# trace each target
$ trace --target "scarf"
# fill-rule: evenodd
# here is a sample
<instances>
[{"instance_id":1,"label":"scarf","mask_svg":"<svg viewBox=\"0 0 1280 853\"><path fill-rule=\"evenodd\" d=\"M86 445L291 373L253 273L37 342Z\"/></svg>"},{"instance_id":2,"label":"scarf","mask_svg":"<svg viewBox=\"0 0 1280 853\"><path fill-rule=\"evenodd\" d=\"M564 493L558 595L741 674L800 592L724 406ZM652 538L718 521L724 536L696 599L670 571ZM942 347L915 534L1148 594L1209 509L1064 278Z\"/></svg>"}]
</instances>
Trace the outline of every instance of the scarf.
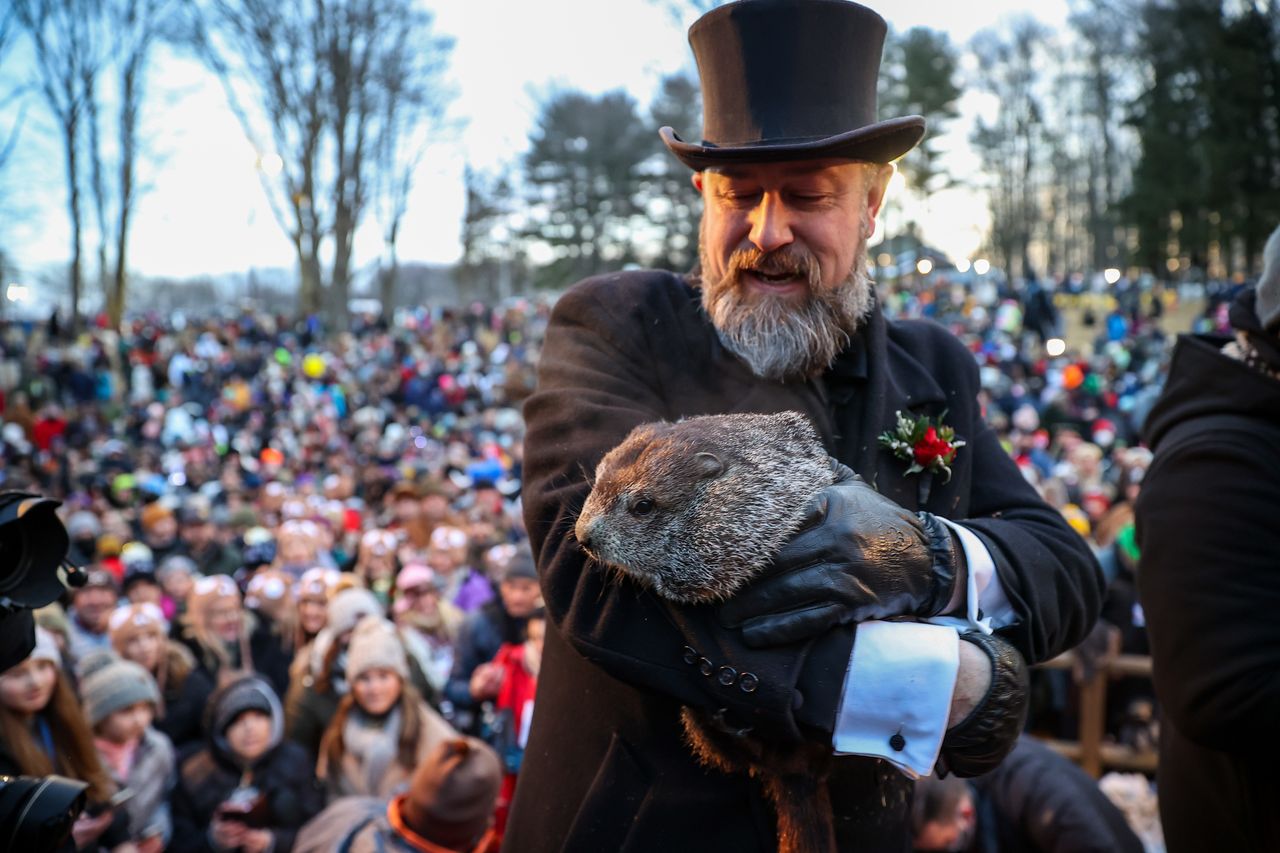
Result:
<instances>
[{"instance_id":1,"label":"scarf","mask_svg":"<svg viewBox=\"0 0 1280 853\"><path fill-rule=\"evenodd\" d=\"M94 737L94 743L95 747L115 779L123 782L128 781L140 743L140 737L124 743L118 743L99 737Z\"/></svg>"},{"instance_id":2,"label":"scarf","mask_svg":"<svg viewBox=\"0 0 1280 853\"><path fill-rule=\"evenodd\" d=\"M372 794L377 791L397 759L402 720L401 708L398 702L393 709L381 718L374 718L353 707L343 728L344 752L353 758L360 767L364 778L349 780L356 786L363 789L361 793Z\"/></svg>"}]
</instances>

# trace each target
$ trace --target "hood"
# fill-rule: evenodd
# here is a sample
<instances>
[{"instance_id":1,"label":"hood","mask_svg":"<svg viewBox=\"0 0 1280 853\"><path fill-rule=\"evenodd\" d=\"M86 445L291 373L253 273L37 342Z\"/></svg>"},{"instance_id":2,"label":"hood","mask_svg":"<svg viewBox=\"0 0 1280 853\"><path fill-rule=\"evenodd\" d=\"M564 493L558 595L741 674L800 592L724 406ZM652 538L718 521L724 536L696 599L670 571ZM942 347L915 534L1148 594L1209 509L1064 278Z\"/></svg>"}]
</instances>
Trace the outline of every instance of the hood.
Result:
<instances>
[{"instance_id":1,"label":"hood","mask_svg":"<svg viewBox=\"0 0 1280 853\"><path fill-rule=\"evenodd\" d=\"M1192 418L1208 415L1234 414L1280 424L1280 383L1243 362L1223 354L1220 348L1231 339L1218 336L1184 335L1178 338L1165 388L1146 421L1143 439L1153 451L1158 450L1161 439L1176 425Z\"/></svg>"},{"instance_id":2,"label":"hood","mask_svg":"<svg viewBox=\"0 0 1280 853\"><path fill-rule=\"evenodd\" d=\"M271 732L269 745L256 764L266 760L284 739L284 714L279 698L268 682L257 676L248 676L230 683L216 691L211 697L206 707L205 728L214 754L219 760L233 765L242 770L250 769L232 753L225 737L225 731L239 714L251 710L263 711L271 717Z\"/></svg>"}]
</instances>

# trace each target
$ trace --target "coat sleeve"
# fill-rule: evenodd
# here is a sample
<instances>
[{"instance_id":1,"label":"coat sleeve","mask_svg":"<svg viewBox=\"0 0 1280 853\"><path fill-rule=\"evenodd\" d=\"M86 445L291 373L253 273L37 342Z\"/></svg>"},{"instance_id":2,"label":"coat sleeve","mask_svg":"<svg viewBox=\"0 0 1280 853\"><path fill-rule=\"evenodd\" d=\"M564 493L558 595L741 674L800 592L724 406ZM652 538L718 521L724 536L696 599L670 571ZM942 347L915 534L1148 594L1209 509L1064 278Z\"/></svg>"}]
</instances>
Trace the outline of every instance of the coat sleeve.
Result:
<instances>
[{"instance_id":1,"label":"coat sleeve","mask_svg":"<svg viewBox=\"0 0 1280 853\"><path fill-rule=\"evenodd\" d=\"M1276 728L1280 715L1280 614L1280 530L1275 513L1280 504L1280 454L1257 433L1219 430L1212 435L1178 445L1170 454L1159 455L1144 480L1136 515L1140 549L1139 586L1154 662L1154 681L1160 702L1181 734L1204 747L1239 753L1275 752L1280 742Z\"/></svg>"},{"instance_id":2,"label":"coat sleeve","mask_svg":"<svg viewBox=\"0 0 1280 853\"><path fill-rule=\"evenodd\" d=\"M538 390L526 404L525 519L537 560L550 621L580 655L615 678L711 713L723 710L728 721L757 727L757 732L788 739L801 737L792 712L804 703L795 684L810 645L803 644L764 650L747 650L736 633L720 628L710 607L676 606L634 585L615 580L586 557L571 532L590 488L589 478L600 458L639 424L665 419L667 412L650 364L665 357L645 337L672 333L660 311L646 310L640 289L598 278L578 285L563 296L553 311L540 361ZM714 674L731 670L742 679L723 686ZM853 632L838 632L847 664ZM823 687L838 692L839 683Z\"/></svg>"}]
</instances>

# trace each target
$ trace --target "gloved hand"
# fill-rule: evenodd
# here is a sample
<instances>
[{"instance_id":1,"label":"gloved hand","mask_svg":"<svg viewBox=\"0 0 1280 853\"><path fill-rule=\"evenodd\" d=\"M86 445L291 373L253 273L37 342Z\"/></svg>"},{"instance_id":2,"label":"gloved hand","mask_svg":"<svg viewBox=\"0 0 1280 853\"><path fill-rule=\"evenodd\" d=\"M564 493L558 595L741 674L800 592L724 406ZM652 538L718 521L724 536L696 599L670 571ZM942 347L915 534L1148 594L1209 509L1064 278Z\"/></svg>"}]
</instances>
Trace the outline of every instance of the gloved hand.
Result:
<instances>
[{"instance_id":1,"label":"gloved hand","mask_svg":"<svg viewBox=\"0 0 1280 853\"><path fill-rule=\"evenodd\" d=\"M952 598L963 553L946 525L928 512L912 513L883 496L846 467L835 462L838 480L814 497L801 529L777 555L772 571L720 607L717 615L725 627L741 627L746 645L758 647L783 644L819 635L837 625L895 616L932 616L941 613Z\"/></svg>"}]
</instances>

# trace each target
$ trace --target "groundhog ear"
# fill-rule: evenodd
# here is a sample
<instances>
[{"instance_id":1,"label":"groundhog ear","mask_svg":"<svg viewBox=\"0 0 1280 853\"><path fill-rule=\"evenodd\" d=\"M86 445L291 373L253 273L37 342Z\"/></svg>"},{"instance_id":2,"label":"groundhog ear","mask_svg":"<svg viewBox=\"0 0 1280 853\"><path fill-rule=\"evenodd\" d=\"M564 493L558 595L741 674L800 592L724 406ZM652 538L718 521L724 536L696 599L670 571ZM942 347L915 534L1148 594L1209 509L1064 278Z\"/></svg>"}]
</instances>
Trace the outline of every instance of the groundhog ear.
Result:
<instances>
[{"instance_id":1,"label":"groundhog ear","mask_svg":"<svg viewBox=\"0 0 1280 853\"><path fill-rule=\"evenodd\" d=\"M714 454L707 452L700 452L695 455L694 460L696 467L703 478L712 478L717 476L724 471L724 466L721 460Z\"/></svg>"}]
</instances>

